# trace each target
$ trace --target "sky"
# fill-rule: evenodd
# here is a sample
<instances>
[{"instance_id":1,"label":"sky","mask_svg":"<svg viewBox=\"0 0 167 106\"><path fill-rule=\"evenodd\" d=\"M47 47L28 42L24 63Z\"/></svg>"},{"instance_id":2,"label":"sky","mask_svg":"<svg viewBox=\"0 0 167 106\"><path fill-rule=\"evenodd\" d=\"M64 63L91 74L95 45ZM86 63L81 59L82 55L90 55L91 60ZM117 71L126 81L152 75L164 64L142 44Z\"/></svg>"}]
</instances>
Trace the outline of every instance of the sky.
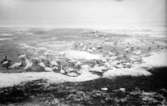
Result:
<instances>
[{"instance_id":1,"label":"sky","mask_svg":"<svg viewBox=\"0 0 167 106\"><path fill-rule=\"evenodd\" d=\"M87 27L94 28L92 27L103 28L109 28L113 26L125 26L133 24L148 24L150 25L156 23L165 23L165 1L167 0L0 0L0 26L34 26L67 27Z\"/></svg>"}]
</instances>

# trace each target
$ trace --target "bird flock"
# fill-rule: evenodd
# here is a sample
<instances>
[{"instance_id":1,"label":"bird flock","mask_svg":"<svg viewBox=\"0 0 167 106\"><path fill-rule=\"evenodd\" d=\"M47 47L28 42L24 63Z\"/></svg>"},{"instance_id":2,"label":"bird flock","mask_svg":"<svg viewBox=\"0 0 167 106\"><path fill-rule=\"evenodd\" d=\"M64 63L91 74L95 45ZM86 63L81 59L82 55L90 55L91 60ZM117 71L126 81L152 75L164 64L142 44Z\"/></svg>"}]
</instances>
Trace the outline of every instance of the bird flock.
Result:
<instances>
[{"instance_id":1,"label":"bird flock","mask_svg":"<svg viewBox=\"0 0 167 106\"><path fill-rule=\"evenodd\" d=\"M18 61L16 62L12 62L6 55L4 58L1 62L1 67L3 67L7 69L21 69L23 72L28 71L33 71L31 72L37 71L42 72L40 71L51 72L56 72L68 75L70 75L71 72L75 73L75 76L79 75L79 71L81 68L80 64L78 63L80 62L73 62L67 59L65 61L58 59L60 60L53 61L52 59L52 61L46 58L31 58L26 55L27 54L23 54L18 56Z\"/></svg>"}]
</instances>

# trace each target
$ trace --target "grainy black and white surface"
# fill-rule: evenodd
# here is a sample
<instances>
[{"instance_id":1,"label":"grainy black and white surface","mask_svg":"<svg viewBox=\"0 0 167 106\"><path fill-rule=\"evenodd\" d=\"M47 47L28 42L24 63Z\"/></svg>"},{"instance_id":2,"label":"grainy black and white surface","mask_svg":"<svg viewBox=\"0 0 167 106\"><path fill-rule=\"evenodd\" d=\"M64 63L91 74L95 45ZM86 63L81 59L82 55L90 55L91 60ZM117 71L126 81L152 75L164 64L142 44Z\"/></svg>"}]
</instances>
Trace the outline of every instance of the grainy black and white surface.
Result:
<instances>
[{"instance_id":1,"label":"grainy black and white surface","mask_svg":"<svg viewBox=\"0 0 167 106\"><path fill-rule=\"evenodd\" d=\"M1 0L0 3L0 106L167 106L167 84L166 80L167 70L167 47L165 15L165 0L81 0Z\"/></svg>"}]
</instances>

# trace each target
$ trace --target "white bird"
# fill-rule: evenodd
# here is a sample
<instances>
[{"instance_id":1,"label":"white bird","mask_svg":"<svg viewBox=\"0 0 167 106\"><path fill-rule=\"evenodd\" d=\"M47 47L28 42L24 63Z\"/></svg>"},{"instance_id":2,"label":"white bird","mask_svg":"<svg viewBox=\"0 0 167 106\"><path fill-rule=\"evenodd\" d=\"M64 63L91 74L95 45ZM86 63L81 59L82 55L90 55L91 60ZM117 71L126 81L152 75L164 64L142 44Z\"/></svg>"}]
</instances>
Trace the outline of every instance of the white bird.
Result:
<instances>
[{"instance_id":1,"label":"white bird","mask_svg":"<svg viewBox=\"0 0 167 106\"><path fill-rule=\"evenodd\" d=\"M24 61L23 58L25 58L26 55L24 54L19 56L18 55L19 62L16 62L9 67L13 69L15 68L19 68L24 64L22 63L26 63L22 61Z\"/></svg>"},{"instance_id":2,"label":"white bird","mask_svg":"<svg viewBox=\"0 0 167 106\"><path fill-rule=\"evenodd\" d=\"M26 57L22 60L26 63L25 64L24 70L26 70L32 67L33 63Z\"/></svg>"},{"instance_id":3,"label":"white bird","mask_svg":"<svg viewBox=\"0 0 167 106\"><path fill-rule=\"evenodd\" d=\"M62 64L60 67L60 73L65 74L67 72L62 68Z\"/></svg>"},{"instance_id":4,"label":"white bird","mask_svg":"<svg viewBox=\"0 0 167 106\"><path fill-rule=\"evenodd\" d=\"M37 64L42 67L43 67L45 71L52 72L54 70L52 68L47 66L41 61Z\"/></svg>"},{"instance_id":5,"label":"white bird","mask_svg":"<svg viewBox=\"0 0 167 106\"><path fill-rule=\"evenodd\" d=\"M26 70L32 66L32 62L27 58L25 54L21 55L17 58L19 58L19 62L17 62L11 65L10 68L15 69L13 68L18 68L25 67L22 69Z\"/></svg>"},{"instance_id":6,"label":"white bird","mask_svg":"<svg viewBox=\"0 0 167 106\"><path fill-rule=\"evenodd\" d=\"M45 71L49 72L53 72L53 69L49 67L44 67Z\"/></svg>"},{"instance_id":7,"label":"white bird","mask_svg":"<svg viewBox=\"0 0 167 106\"><path fill-rule=\"evenodd\" d=\"M21 60L20 62L17 62L11 65L10 68L14 69L15 68L19 68L22 64Z\"/></svg>"}]
</instances>

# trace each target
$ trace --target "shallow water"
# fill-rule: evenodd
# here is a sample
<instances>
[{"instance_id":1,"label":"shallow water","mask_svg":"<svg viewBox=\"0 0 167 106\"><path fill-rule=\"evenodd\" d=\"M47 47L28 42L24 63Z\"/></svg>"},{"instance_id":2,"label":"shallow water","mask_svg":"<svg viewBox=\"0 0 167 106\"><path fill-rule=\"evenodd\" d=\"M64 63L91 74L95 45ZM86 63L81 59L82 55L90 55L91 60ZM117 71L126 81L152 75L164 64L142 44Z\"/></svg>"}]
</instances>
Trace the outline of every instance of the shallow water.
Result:
<instances>
[{"instance_id":1,"label":"shallow water","mask_svg":"<svg viewBox=\"0 0 167 106\"><path fill-rule=\"evenodd\" d=\"M120 27L114 27L108 30L104 30L104 31L117 34L130 35L134 36L149 37L162 38L166 37L167 31L167 25L164 23L153 23L151 24L137 24L127 25Z\"/></svg>"},{"instance_id":2,"label":"shallow water","mask_svg":"<svg viewBox=\"0 0 167 106\"><path fill-rule=\"evenodd\" d=\"M138 35L142 35L145 36L149 34L146 32L152 32L148 35L152 35L151 33L157 32L155 31L156 29L158 34L160 32L164 34L165 34L165 30L163 30L164 26L155 26L151 29L150 27L146 28L140 27L125 29L118 29L121 31L115 30L118 34L118 37L113 39L111 38L112 34L108 34L101 32L94 32L93 30L73 29L57 29L45 30L38 28L34 29L30 28L25 30L13 28L0 28L0 61L6 55L13 61L17 61L17 58L19 54L27 54L32 56L50 55L52 59L55 55L56 57L59 52L64 51L70 50L75 42L83 42L81 41L88 42L84 45L88 45L92 43L95 44L91 46L96 46L99 42L103 43L103 42L107 37L112 39L109 39L108 43L113 42L117 42L118 46L115 46L115 48L118 48L121 53L124 53L120 50L124 49L124 46L128 43L133 46L138 46L147 47L156 45L158 41L156 39L154 45L153 44L151 39L150 43L147 39L143 41L139 40L134 37L130 36L131 37L126 38L127 36L126 35L123 39L119 34L124 33L124 30L126 30L127 34L132 35L138 36L137 32L141 32L142 33ZM111 47L109 44L108 47L106 45L106 52L108 52ZM96 36L96 33L98 33L99 37ZM167 43L162 44L165 46L166 44ZM108 36L103 36L103 35L107 35ZM158 42L162 43L161 41ZM145 39L144 36L143 39ZM155 35L158 36L160 35ZM115 44L110 44L113 45Z\"/></svg>"},{"instance_id":3,"label":"shallow water","mask_svg":"<svg viewBox=\"0 0 167 106\"><path fill-rule=\"evenodd\" d=\"M12 48L16 48L16 45L14 44L18 44L17 47L20 48L19 46L23 46L23 44L26 44L31 47L37 47L35 48L43 47L43 48L55 51L57 50L58 51L70 48L74 41L79 41L86 40L95 39L94 33L92 31L94 30L75 29L57 29L45 30L38 28L28 28L26 29L22 28L18 29L13 27L14 28L1 27L0 30L0 55L4 54L8 54L9 51L4 51L1 49L8 48L8 46L11 46ZM142 25L132 25L131 27L115 28L111 28L111 30L104 30L104 32L111 32L111 33L127 35L136 36L149 37L149 36L153 37L157 37L162 38L160 37L165 37L166 33L167 33L166 26L161 24L157 24L153 25L148 25L150 26Z\"/></svg>"}]
</instances>

